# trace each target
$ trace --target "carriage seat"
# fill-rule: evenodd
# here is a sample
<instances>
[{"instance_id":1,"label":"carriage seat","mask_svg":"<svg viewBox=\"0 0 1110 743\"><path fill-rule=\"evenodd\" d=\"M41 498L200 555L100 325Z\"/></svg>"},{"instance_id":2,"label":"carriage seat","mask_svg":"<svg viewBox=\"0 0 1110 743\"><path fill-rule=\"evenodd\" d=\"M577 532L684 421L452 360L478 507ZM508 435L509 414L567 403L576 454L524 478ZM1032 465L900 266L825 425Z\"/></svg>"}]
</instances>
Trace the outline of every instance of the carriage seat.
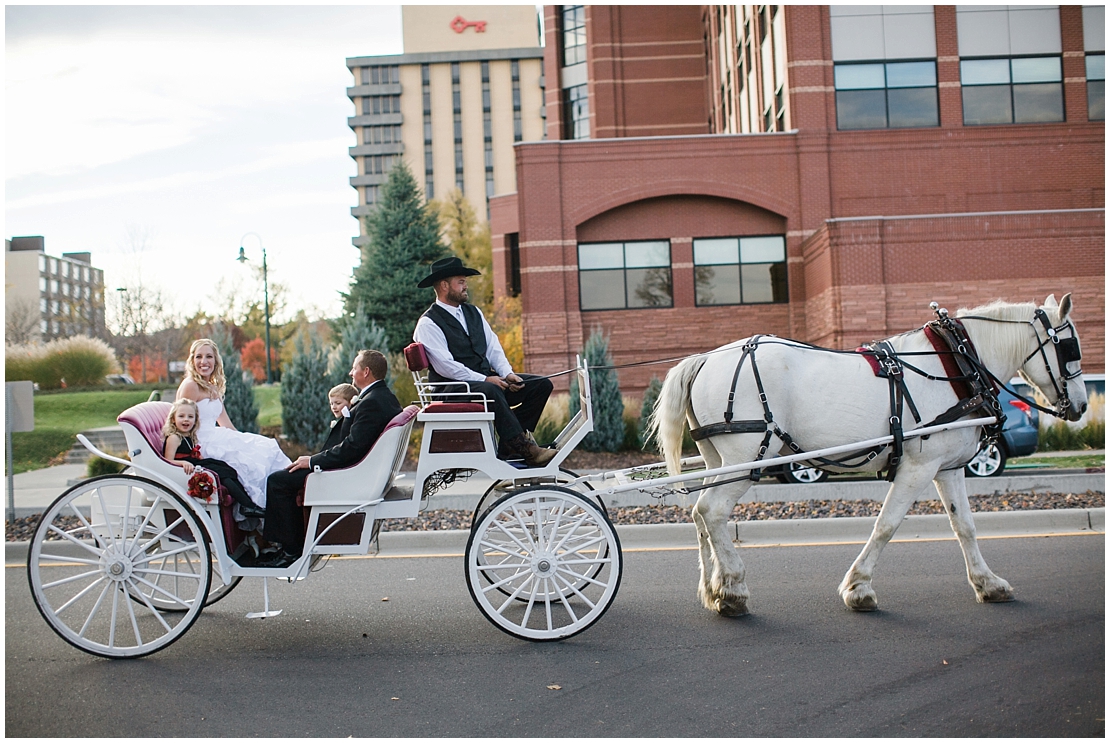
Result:
<instances>
[{"instance_id":1,"label":"carriage seat","mask_svg":"<svg viewBox=\"0 0 1110 743\"><path fill-rule=\"evenodd\" d=\"M170 402L144 402L131 407L121 413L116 420L120 423L128 423L135 427L154 451L161 457L163 449L163 441L162 430L172 406Z\"/></svg>"},{"instance_id":2,"label":"carriage seat","mask_svg":"<svg viewBox=\"0 0 1110 743\"><path fill-rule=\"evenodd\" d=\"M302 506L325 504L363 502L385 493L399 470L405 455L412 423L420 409L418 405L409 405L390 421L362 460L346 468L313 472L306 478Z\"/></svg>"},{"instance_id":3,"label":"carriage seat","mask_svg":"<svg viewBox=\"0 0 1110 743\"><path fill-rule=\"evenodd\" d=\"M432 396L436 394L435 389L436 383L429 382L422 374L430 365L426 350L423 344L414 342L404 349L404 354L407 365L412 375L424 413L487 413L484 396L481 402L464 401L460 402L453 402L433 401ZM462 392L464 393L438 393L438 395L457 395L469 397L475 393Z\"/></svg>"}]
</instances>

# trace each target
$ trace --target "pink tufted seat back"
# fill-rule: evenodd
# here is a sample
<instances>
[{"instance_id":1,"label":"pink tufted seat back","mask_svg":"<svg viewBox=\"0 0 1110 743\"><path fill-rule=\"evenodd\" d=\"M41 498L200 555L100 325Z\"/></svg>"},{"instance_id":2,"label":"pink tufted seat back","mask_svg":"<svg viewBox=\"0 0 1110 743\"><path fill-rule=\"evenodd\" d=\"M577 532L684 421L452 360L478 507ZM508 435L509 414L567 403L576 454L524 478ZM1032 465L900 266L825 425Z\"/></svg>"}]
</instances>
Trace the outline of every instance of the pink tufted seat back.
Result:
<instances>
[{"instance_id":1,"label":"pink tufted seat back","mask_svg":"<svg viewBox=\"0 0 1110 743\"><path fill-rule=\"evenodd\" d=\"M161 457L163 449L163 439L162 430L173 404L166 402L144 402L127 409L118 416L117 421L121 423L125 422L131 424L141 433L155 453Z\"/></svg>"}]
</instances>

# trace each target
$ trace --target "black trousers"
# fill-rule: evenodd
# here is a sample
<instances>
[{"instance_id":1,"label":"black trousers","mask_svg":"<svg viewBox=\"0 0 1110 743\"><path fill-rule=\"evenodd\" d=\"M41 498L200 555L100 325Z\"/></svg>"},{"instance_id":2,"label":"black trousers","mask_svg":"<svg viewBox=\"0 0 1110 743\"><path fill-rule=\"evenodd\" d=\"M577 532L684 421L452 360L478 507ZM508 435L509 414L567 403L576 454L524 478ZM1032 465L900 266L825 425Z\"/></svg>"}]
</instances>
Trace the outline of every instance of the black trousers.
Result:
<instances>
[{"instance_id":1,"label":"black trousers","mask_svg":"<svg viewBox=\"0 0 1110 743\"><path fill-rule=\"evenodd\" d=\"M522 434L525 430L534 431L553 388L551 381L545 377L529 374L517 373L524 382L523 389L514 392L502 389L494 384L486 382L469 382L470 390L484 394L490 401L489 409L495 416L494 425L499 438L503 442L511 440ZM456 402L467 398L453 397L443 397L443 401ZM465 391L463 387L457 386L452 389L440 387L443 391Z\"/></svg>"},{"instance_id":2,"label":"black trousers","mask_svg":"<svg viewBox=\"0 0 1110 743\"><path fill-rule=\"evenodd\" d=\"M312 470L308 467L291 472L284 470L275 471L269 475L267 483L267 501L263 535L267 541L280 543L287 553L297 555L302 554L305 537L303 509L297 505L296 500Z\"/></svg>"}]
</instances>

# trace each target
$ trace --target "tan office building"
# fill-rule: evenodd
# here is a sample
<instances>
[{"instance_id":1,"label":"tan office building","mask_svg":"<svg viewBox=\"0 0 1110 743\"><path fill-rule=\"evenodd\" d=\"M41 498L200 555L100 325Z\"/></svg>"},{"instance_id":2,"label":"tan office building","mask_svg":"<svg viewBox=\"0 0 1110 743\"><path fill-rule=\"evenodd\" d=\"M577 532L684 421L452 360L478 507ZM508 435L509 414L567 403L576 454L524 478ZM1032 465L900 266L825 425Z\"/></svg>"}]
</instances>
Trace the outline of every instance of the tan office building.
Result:
<instances>
[{"instance_id":1,"label":"tan office building","mask_svg":"<svg viewBox=\"0 0 1110 743\"><path fill-rule=\"evenodd\" d=\"M5 303L8 342L38 343L81 334L105 338L105 306L103 270L91 266L91 254L86 252L65 253L59 258L45 254L43 236L29 236L6 239L5 266Z\"/></svg>"},{"instance_id":2,"label":"tan office building","mask_svg":"<svg viewBox=\"0 0 1110 743\"><path fill-rule=\"evenodd\" d=\"M480 219L488 219L488 198L516 191L514 143L544 139L543 50L539 45L539 22L535 6L406 6L402 8L404 55L353 57L346 61L355 81L347 91L357 114L348 120L358 142L349 150L359 169L350 182L360 197L351 214L360 220L360 235L352 242L361 247L366 240L363 217L373 210L390 170L397 160L404 157L428 199L441 198L453 189L461 189Z\"/></svg>"}]
</instances>

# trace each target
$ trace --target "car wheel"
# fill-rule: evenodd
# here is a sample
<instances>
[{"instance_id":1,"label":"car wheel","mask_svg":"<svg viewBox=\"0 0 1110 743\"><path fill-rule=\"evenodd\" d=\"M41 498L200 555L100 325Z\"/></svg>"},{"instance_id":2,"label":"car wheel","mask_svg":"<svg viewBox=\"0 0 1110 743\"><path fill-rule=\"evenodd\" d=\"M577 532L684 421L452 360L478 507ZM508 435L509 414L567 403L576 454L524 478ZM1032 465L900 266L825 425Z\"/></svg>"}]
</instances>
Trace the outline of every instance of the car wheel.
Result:
<instances>
[{"instance_id":1,"label":"car wheel","mask_svg":"<svg viewBox=\"0 0 1110 743\"><path fill-rule=\"evenodd\" d=\"M968 476L977 477L999 476L1004 470L1007 459L1005 451L994 442L987 446L981 449L976 455L965 467L965 472Z\"/></svg>"},{"instance_id":2,"label":"car wheel","mask_svg":"<svg viewBox=\"0 0 1110 743\"><path fill-rule=\"evenodd\" d=\"M809 484L823 482L829 478L829 473L825 471L804 465L796 462L791 462L783 471L783 477L786 482L801 484Z\"/></svg>"}]
</instances>

